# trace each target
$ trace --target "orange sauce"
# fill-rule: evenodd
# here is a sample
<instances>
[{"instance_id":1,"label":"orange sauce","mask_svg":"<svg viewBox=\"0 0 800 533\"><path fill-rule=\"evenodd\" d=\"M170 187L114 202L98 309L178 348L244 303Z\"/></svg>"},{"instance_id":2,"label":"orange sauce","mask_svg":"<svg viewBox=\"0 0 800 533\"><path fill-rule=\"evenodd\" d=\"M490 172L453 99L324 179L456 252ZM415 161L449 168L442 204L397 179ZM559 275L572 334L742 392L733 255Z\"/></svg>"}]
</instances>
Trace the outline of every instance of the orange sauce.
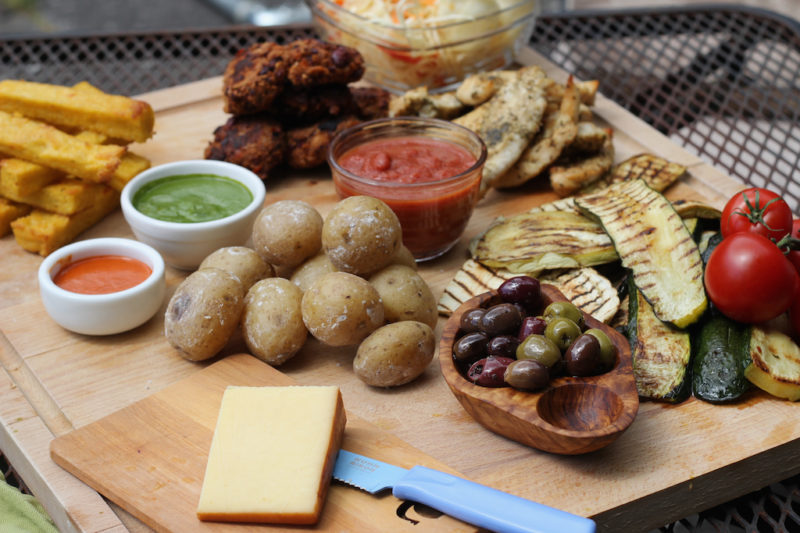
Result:
<instances>
[{"instance_id":1,"label":"orange sauce","mask_svg":"<svg viewBox=\"0 0 800 533\"><path fill-rule=\"evenodd\" d=\"M59 271L54 278L54 283L60 287L71 292L86 294L106 294L121 291L138 285L150 276L152 269L141 261L129 257L117 255L99 255L78 260L68 264Z\"/></svg>"}]
</instances>

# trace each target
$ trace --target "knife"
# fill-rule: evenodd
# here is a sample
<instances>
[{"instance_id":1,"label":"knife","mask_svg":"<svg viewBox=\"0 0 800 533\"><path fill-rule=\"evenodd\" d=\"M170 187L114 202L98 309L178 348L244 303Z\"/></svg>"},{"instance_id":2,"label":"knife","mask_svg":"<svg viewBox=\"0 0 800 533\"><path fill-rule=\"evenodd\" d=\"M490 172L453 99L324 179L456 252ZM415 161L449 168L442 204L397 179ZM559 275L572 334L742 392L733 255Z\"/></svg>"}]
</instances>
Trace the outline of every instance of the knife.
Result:
<instances>
[{"instance_id":1,"label":"knife","mask_svg":"<svg viewBox=\"0 0 800 533\"><path fill-rule=\"evenodd\" d=\"M500 533L594 533L596 526L594 521L503 492L453 475L421 466L414 466L409 470L344 450L340 450L334 467L333 478L374 494L390 487L394 496L402 500L409 500L426 505L465 522Z\"/></svg>"}]
</instances>

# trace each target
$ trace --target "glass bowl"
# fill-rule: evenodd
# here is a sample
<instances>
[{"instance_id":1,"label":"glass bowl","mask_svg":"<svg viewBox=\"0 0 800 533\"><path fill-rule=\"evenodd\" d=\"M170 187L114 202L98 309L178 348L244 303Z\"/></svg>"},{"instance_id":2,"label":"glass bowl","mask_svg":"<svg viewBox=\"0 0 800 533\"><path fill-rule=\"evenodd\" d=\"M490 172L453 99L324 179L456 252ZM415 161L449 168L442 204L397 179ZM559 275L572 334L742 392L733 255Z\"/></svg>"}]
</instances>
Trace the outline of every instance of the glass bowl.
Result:
<instances>
[{"instance_id":1,"label":"glass bowl","mask_svg":"<svg viewBox=\"0 0 800 533\"><path fill-rule=\"evenodd\" d=\"M371 196L382 200L395 212L401 224L404 243L418 261L429 260L440 256L452 248L462 235L478 200L483 167L486 157L486 147L478 135L466 128L444 120L413 117L396 117L379 119L362 123L339 133L329 145L328 160L337 194L342 198L355 195ZM474 162L460 172L428 181L410 181L407 175L401 175L393 181L375 179L351 172L340 164L341 158L351 150L371 143L391 140L400 145L403 139L429 140L433 143L450 143L468 152Z\"/></svg>"},{"instance_id":2,"label":"glass bowl","mask_svg":"<svg viewBox=\"0 0 800 533\"><path fill-rule=\"evenodd\" d=\"M442 0L432 4L428 2L350 2L369 6L357 11L345 9L349 1L307 0L315 28L323 39L355 48L363 55L366 65L365 79L388 90L399 93L419 86L426 86L431 92L442 91L451 88L471 73L503 68L513 64L517 53L529 40L540 6L538 0L472 0L468 1ZM429 10L438 8L441 12L433 14Z\"/></svg>"}]
</instances>

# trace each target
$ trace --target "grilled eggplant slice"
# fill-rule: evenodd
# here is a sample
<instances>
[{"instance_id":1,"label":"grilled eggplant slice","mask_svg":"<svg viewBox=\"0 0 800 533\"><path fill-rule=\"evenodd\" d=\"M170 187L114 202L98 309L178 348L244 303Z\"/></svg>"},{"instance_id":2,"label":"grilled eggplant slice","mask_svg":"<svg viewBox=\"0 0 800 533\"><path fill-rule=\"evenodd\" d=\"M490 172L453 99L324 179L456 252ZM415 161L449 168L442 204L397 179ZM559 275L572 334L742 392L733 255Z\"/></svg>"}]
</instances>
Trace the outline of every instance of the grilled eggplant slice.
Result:
<instances>
[{"instance_id":1,"label":"grilled eggplant slice","mask_svg":"<svg viewBox=\"0 0 800 533\"><path fill-rule=\"evenodd\" d=\"M541 276L540 280L555 286L575 305L588 314L605 323L609 323L613 319L620 307L620 301L618 293L608 278L602 275L590 266L578 269L573 269L563 272L549 272Z\"/></svg>"},{"instance_id":2,"label":"grilled eggplant slice","mask_svg":"<svg viewBox=\"0 0 800 533\"><path fill-rule=\"evenodd\" d=\"M491 269L469 258L457 272L445 288L438 302L438 313L448 317L462 304L476 295L495 289L507 279L519 275L504 269Z\"/></svg>"},{"instance_id":3,"label":"grilled eggplant slice","mask_svg":"<svg viewBox=\"0 0 800 533\"><path fill-rule=\"evenodd\" d=\"M690 392L690 384L688 378L691 353L690 334L685 330L677 328L660 320L647 300L633 282L632 275L629 279L629 317L627 331L632 354L634 372L638 393L641 398L676 403L686 399Z\"/></svg>"},{"instance_id":4,"label":"grilled eggplant slice","mask_svg":"<svg viewBox=\"0 0 800 533\"><path fill-rule=\"evenodd\" d=\"M607 323L614 317L620 305L619 297L616 290L608 279L590 267L549 273L539 278L543 282L549 283L557 287L567 298L584 311L597 319ZM469 299L481 293L496 289L506 280L519 274L503 269L495 270L468 259L444 290L438 302L438 312L446 317L452 314L458 307Z\"/></svg>"},{"instance_id":5,"label":"grilled eggplant slice","mask_svg":"<svg viewBox=\"0 0 800 533\"><path fill-rule=\"evenodd\" d=\"M470 244L470 251L474 260L492 268L504 268L516 273L536 273L546 269L574 268L604 264L618 259L611 240L599 224L578 213L565 211L541 211L524 213L505 219L500 219L485 232L474 239Z\"/></svg>"},{"instance_id":6,"label":"grilled eggplant slice","mask_svg":"<svg viewBox=\"0 0 800 533\"><path fill-rule=\"evenodd\" d=\"M528 211L529 213L561 211L579 213L579 211L576 206L573 197L560 198L561 199L539 205L532 208Z\"/></svg>"},{"instance_id":7,"label":"grilled eggplant slice","mask_svg":"<svg viewBox=\"0 0 800 533\"><path fill-rule=\"evenodd\" d=\"M758 326L753 326L751 331L750 348L751 363L745 370L745 376L752 384L774 396L792 401L800 401L800 348L789 336L775 329Z\"/></svg>"},{"instance_id":8,"label":"grilled eggplant slice","mask_svg":"<svg viewBox=\"0 0 800 533\"><path fill-rule=\"evenodd\" d=\"M703 283L703 265L697 245L681 219L668 200L641 180L637 179L631 182L623 182L595 194L577 197L575 201L578 208L601 223L611 239L624 267L631 269L636 285L651 305L655 313L662 321L671 323L679 328L684 328L697 321L708 306Z\"/></svg>"},{"instance_id":9,"label":"grilled eggplant slice","mask_svg":"<svg viewBox=\"0 0 800 533\"><path fill-rule=\"evenodd\" d=\"M699 201L683 199L673 201L672 204L677 213L683 218L695 218L711 220L721 220L722 213L719 209Z\"/></svg>"},{"instance_id":10,"label":"grilled eggplant slice","mask_svg":"<svg viewBox=\"0 0 800 533\"><path fill-rule=\"evenodd\" d=\"M589 194L618 183L640 179L644 180L651 188L659 192L663 191L683 176L686 171L686 167L651 154L639 154L624 161L612 168L611 172L602 178L587 185L579 194Z\"/></svg>"}]
</instances>

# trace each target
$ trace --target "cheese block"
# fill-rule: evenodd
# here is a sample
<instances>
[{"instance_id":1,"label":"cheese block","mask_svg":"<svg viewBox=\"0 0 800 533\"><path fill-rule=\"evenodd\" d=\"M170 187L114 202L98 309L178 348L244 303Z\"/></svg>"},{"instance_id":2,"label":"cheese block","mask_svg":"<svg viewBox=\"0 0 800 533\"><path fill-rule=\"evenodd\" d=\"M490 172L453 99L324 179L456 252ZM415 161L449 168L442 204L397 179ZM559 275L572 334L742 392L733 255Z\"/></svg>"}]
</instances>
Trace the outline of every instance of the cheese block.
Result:
<instances>
[{"instance_id":1,"label":"cheese block","mask_svg":"<svg viewBox=\"0 0 800 533\"><path fill-rule=\"evenodd\" d=\"M224 393L212 442L197 511L198 519L206 521L251 522L312 525L318 521L330 482L335 461L343 436L346 418L339 388L333 386L248 387L229 386Z\"/></svg>"}]
</instances>

